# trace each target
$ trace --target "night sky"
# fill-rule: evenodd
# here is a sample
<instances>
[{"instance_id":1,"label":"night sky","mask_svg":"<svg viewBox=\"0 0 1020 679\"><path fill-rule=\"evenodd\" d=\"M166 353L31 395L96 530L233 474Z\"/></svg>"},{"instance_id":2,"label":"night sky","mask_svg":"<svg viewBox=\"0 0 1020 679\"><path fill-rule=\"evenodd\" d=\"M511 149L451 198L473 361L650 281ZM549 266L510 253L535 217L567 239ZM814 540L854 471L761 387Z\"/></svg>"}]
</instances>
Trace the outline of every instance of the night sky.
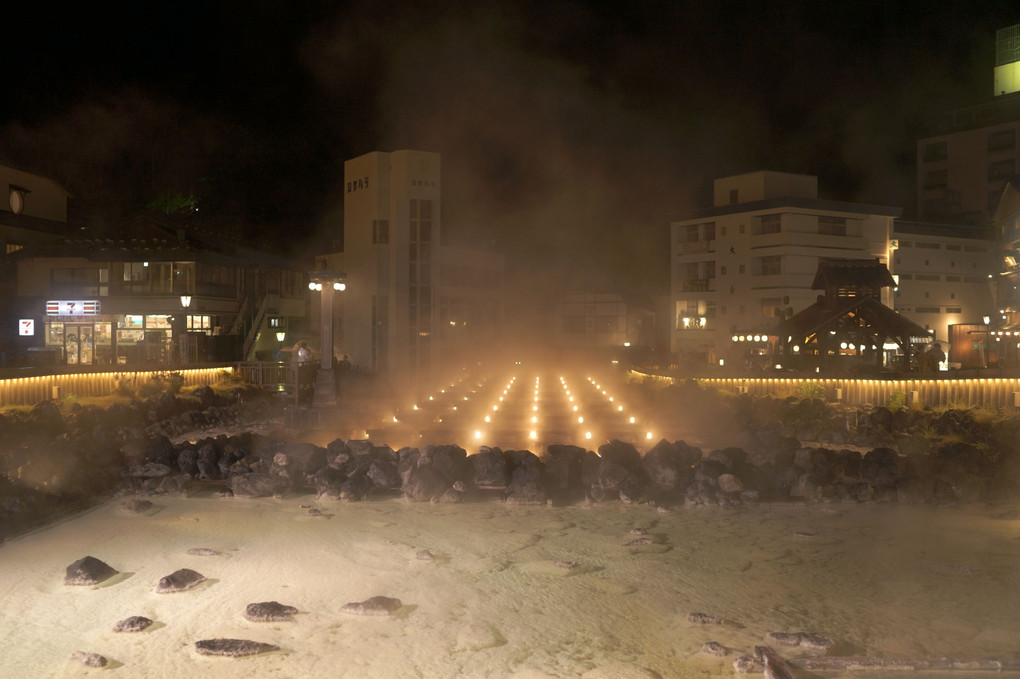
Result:
<instances>
[{"instance_id":1,"label":"night sky","mask_svg":"<svg viewBox=\"0 0 1020 679\"><path fill-rule=\"evenodd\" d=\"M203 220L298 254L337 238L342 220L342 161L369 151L414 148L443 154L444 226L455 238L502 249L527 271L561 271L560 284L593 284L639 293L662 289L669 219L706 205L713 177L762 169L818 174L823 197L897 205L913 213L914 145L944 110L981 103L991 97L994 30L1020 21L1016 1L604 3L560 0L496 2L265 1L62 3L41 1L4 9L3 96L0 100L0 162L54 178L74 195L74 218L98 232L168 193L197 196Z\"/></svg>"}]
</instances>

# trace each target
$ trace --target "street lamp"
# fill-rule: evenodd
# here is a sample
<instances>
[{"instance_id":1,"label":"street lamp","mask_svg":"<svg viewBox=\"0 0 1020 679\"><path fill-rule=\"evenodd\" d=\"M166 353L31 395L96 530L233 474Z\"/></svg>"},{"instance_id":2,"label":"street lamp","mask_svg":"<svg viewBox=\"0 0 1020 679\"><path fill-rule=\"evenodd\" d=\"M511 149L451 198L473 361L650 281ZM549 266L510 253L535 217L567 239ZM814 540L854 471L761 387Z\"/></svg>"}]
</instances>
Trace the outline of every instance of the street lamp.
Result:
<instances>
[{"instance_id":1,"label":"street lamp","mask_svg":"<svg viewBox=\"0 0 1020 679\"><path fill-rule=\"evenodd\" d=\"M320 292L321 314L320 366L317 375L313 399L313 406L336 406L336 389L333 371L333 298L335 292L343 292L346 288L346 274L333 270L310 271L309 278L309 289Z\"/></svg>"}]
</instances>

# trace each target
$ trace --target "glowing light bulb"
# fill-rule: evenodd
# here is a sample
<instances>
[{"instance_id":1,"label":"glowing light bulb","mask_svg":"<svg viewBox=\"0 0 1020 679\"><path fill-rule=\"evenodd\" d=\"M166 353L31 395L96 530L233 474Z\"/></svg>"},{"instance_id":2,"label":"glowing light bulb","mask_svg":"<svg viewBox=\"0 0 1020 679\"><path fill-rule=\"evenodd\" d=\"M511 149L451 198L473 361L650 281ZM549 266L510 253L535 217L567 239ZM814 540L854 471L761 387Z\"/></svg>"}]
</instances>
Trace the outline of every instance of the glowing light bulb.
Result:
<instances>
[{"instance_id":1,"label":"glowing light bulb","mask_svg":"<svg viewBox=\"0 0 1020 679\"><path fill-rule=\"evenodd\" d=\"M491 420L490 416L486 415L484 419L485 422L487 423L491 422Z\"/></svg>"},{"instance_id":2,"label":"glowing light bulb","mask_svg":"<svg viewBox=\"0 0 1020 679\"><path fill-rule=\"evenodd\" d=\"M529 438L533 440L537 439L537 432L533 430L529 432Z\"/></svg>"},{"instance_id":3,"label":"glowing light bulb","mask_svg":"<svg viewBox=\"0 0 1020 679\"><path fill-rule=\"evenodd\" d=\"M592 433L589 431L585 433L585 438L587 439L591 439L592 437Z\"/></svg>"},{"instance_id":4,"label":"glowing light bulb","mask_svg":"<svg viewBox=\"0 0 1020 679\"><path fill-rule=\"evenodd\" d=\"M579 416L578 419L578 423L583 423L584 421L584 420L583 416Z\"/></svg>"},{"instance_id":5,"label":"glowing light bulb","mask_svg":"<svg viewBox=\"0 0 1020 679\"><path fill-rule=\"evenodd\" d=\"M480 431L476 431L475 433L475 437L476 439L480 439L482 436L482 432Z\"/></svg>"},{"instance_id":6,"label":"glowing light bulb","mask_svg":"<svg viewBox=\"0 0 1020 679\"><path fill-rule=\"evenodd\" d=\"M623 410L623 406L621 405L622 406L618 406L618 412L622 412Z\"/></svg>"},{"instance_id":7,"label":"glowing light bulb","mask_svg":"<svg viewBox=\"0 0 1020 679\"><path fill-rule=\"evenodd\" d=\"M650 432L646 432L646 439L651 440L653 436L652 432L648 431Z\"/></svg>"},{"instance_id":8,"label":"glowing light bulb","mask_svg":"<svg viewBox=\"0 0 1020 679\"><path fill-rule=\"evenodd\" d=\"M537 423L537 416L532 416L531 421L533 423Z\"/></svg>"},{"instance_id":9,"label":"glowing light bulb","mask_svg":"<svg viewBox=\"0 0 1020 679\"><path fill-rule=\"evenodd\" d=\"M633 417L630 417L629 421L631 424L635 423L635 417L631 416Z\"/></svg>"}]
</instances>

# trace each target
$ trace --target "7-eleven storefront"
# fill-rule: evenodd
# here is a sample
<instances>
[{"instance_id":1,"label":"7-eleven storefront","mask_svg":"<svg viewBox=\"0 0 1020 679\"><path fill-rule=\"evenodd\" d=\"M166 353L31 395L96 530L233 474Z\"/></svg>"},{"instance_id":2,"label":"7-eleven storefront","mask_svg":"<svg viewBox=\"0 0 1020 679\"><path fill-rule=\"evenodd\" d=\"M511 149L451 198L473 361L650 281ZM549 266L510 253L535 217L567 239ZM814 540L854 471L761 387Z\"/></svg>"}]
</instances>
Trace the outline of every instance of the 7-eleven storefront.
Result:
<instances>
[{"instance_id":1,"label":"7-eleven storefront","mask_svg":"<svg viewBox=\"0 0 1020 679\"><path fill-rule=\"evenodd\" d=\"M47 301L44 323L45 347L57 353L57 362L68 365L111 365L172 364L181 360L175 349L174 316L164 313L111 315L101 313L99 301L67 301ZM185 332L207 334L211 331L214 317L200 314L188 314L180 330Z\"/></svg>"}]
</instances>

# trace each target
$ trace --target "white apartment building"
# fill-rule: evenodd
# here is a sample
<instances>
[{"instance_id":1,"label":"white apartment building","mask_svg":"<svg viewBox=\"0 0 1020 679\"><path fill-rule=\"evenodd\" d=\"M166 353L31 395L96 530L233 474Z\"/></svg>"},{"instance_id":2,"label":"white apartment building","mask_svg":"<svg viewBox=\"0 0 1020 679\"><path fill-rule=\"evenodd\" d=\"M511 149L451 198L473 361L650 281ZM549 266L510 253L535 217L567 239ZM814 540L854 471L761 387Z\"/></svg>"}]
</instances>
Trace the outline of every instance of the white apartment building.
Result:
<instances>
[{"instance_id":1,"label":"white apartment building","mask_svg":"<svg viewBox=\"0 0 1020 679\"><path fill-rule=\"evenodd\" d=\"M950 338L949 325L975 323L994 312L998 265L998 236L994 229L930 224L895 220L893 227L891 246L894 261L890 268L897 283L893 308L933 332L936 340L946 341Z\"/></svg>"},{"instance_id":2,"label":"white apartment building","mask_svg":"<svg viewBox=\"0 0 1020 679\"><path fill-rule=\"evenodd\" d=\"M877 259L896 273L890 264L889 239L900 208L819 199L816 176L759 171L715 180L713 206L671 223L671 291L673 311L670 350L695 363L739 365L749 351L764 350L768 331L780 321L816 302L818 292L810 289L820 260L826 258ZM882 303L892 307L891 290L883 293Z\"/></svg>"},{"instance_id":3,"label":"white apartment building","mask_svg":"<svg viewBox=\"0 0 1020 679\"><path fill-rule=\"evenodd\" d=\"M345 271L347 287L341 295L343 338L338 348L354 364L378 373L409 374L435 370L456 359L463 359L470 348L479 349L496 340L503 318L504 264L502 254L442 244L441 157L436 153L412 150L389 152L372 152L345 162L344 207L344 251L342 257L328 258L329 266Z\"/></svg>"}]
</instances>

